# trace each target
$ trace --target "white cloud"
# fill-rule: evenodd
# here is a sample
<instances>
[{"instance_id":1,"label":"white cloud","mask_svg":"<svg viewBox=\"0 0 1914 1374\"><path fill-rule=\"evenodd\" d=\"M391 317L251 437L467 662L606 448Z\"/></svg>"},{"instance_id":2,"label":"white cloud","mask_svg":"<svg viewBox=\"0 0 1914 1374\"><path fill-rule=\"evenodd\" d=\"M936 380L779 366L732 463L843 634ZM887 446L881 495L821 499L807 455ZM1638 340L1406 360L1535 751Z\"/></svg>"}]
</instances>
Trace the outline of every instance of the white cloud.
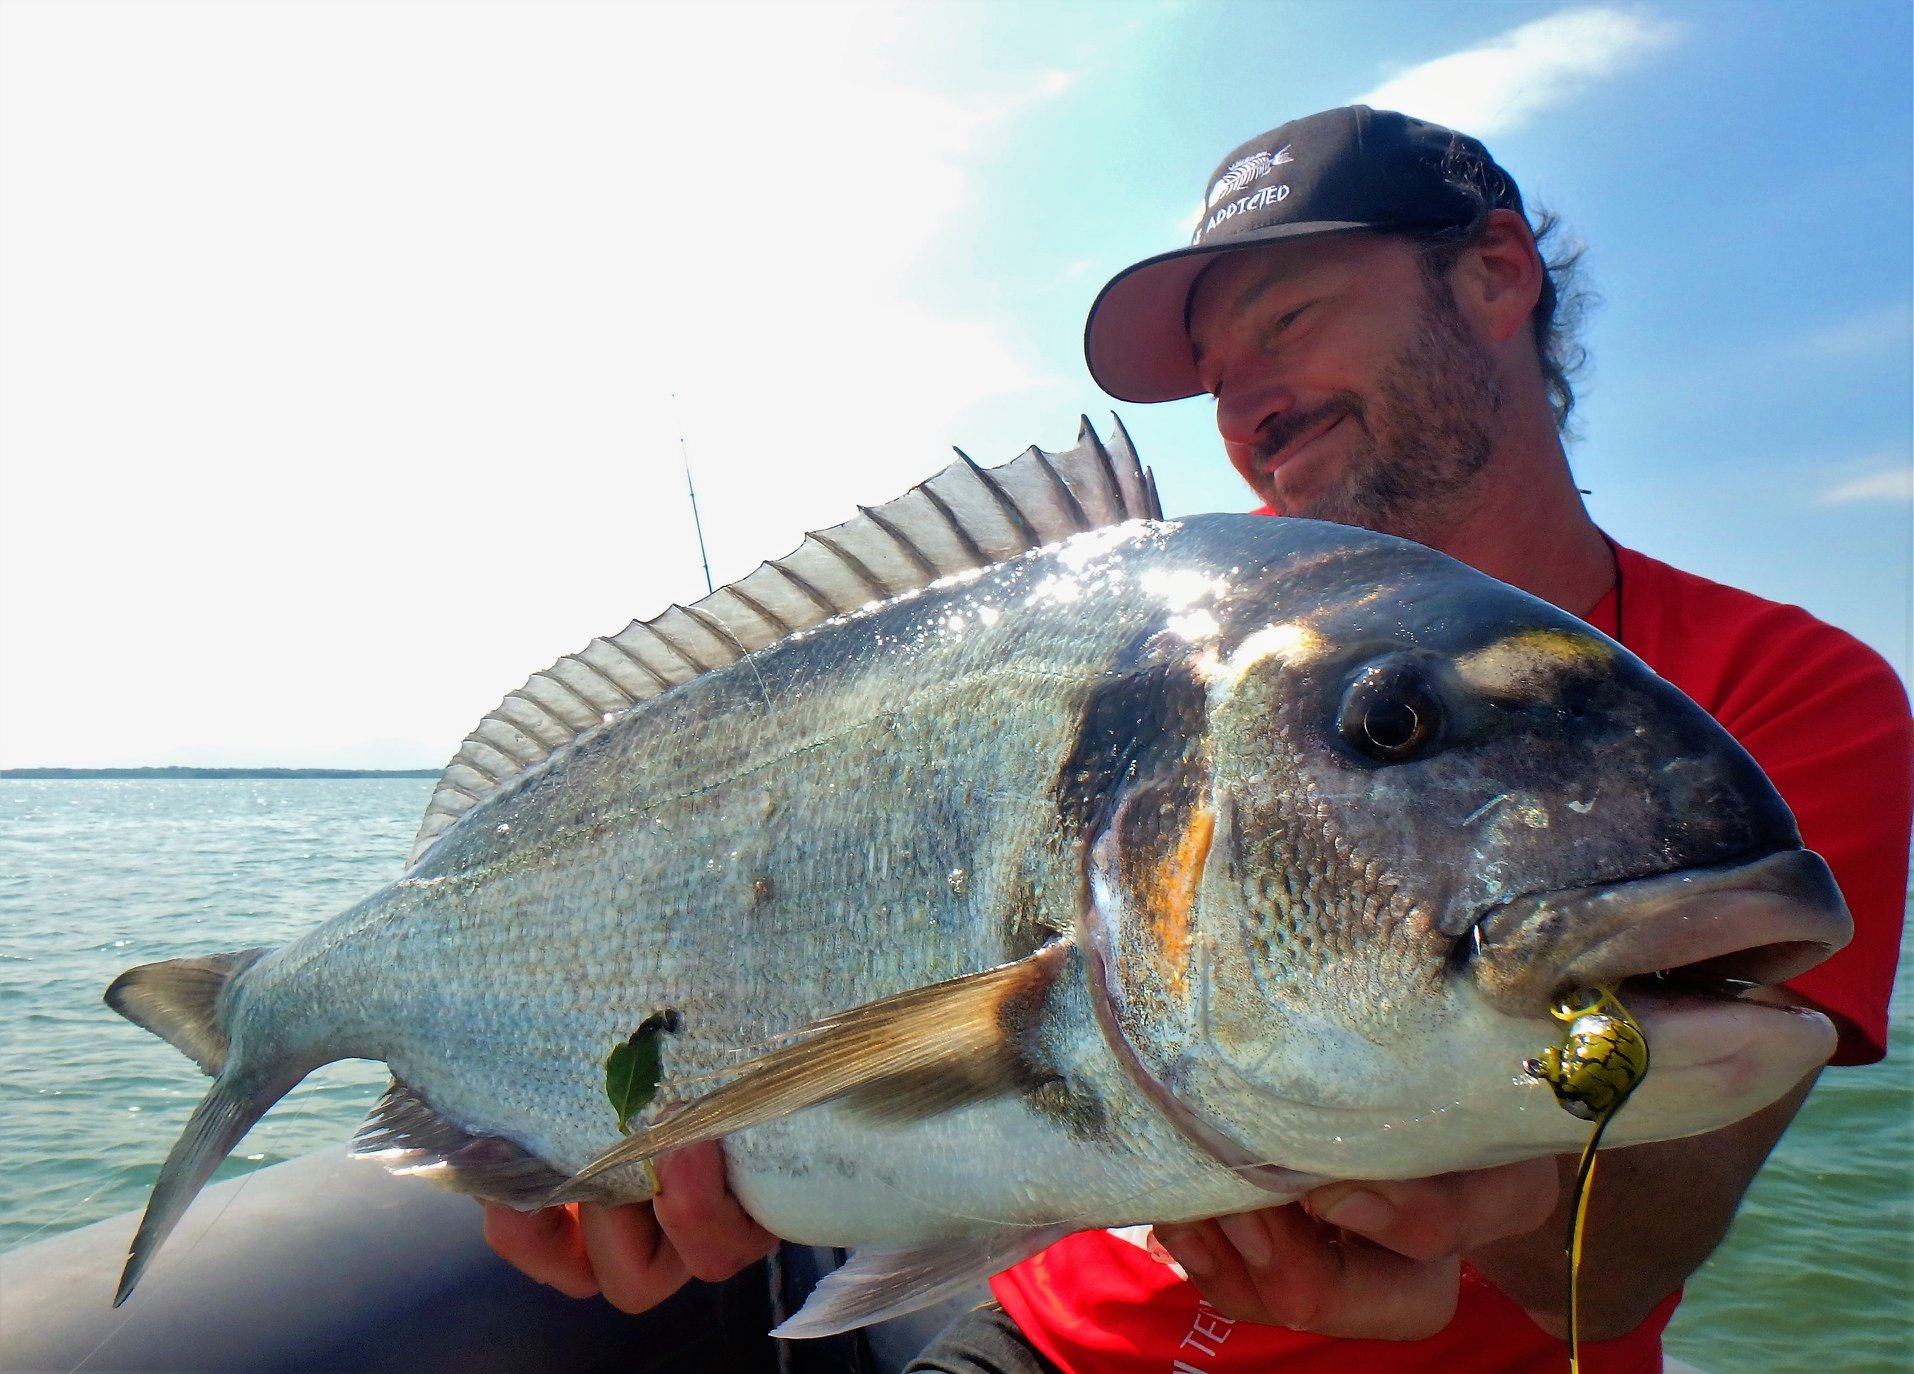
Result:
<instances>
[{"instance_id":1,"label":"white cloud","mask_svg":"<svg viewBox=\"0 0 1914 1374\"><path fill-rule=\"evenodd\" d=\"M1914 343L1914 305L1903 301L1884 304L1848 318L1817 325L1786 342L1776 351L1790 360L1829 363L1847 363L1892 352L1905 357Z\"/></svg>"},{"instance_id":2,"label":"white cloud","mask_svg":"<svg viewBox=\"0 0 1914 1374\"><path fill-rule=\"evenodd\" d=\"M1885 468L1841 483L1823 492L1817 499L1817 504L1830 505L1865 503L1914 503L1914 464L1907 455L1902 455L1897 466Z\"/></svg>"},{"instance_id":3,"label":"white cloud","mask_svg":"<svg viewBox=\"0 0 1914 1374\"><path fill-rule=\"evenodd\" d=\"M1682 25L1641 11L1596 7L1571 9L1515 27L1476 47L1410 67L1358 98L1358 103L1397 110L1489 138L1516 128L1543 111L1567 103L1596 82L1632 67L1677 41Z\"/></svg>"},{"instance_id":4,"label":"white cloud","mask_svg":"<svg viewBox=\"0 0 1914 1374\"><path fill-rule=\"evenodd\" d=\"M929 88L892 64L887 30L914 23L909 7L327 4L117 6L15 7L0 63L0 160L12 213L0 221L1 318L0 658L59 664L82 638L113 645L99 672L7 675L0 685L6 764L189 762L416 764L445 757L482 713L533 670L635 616L702 593L677 443L687 438L717 576L735 576L862 503L883 501L943 464L964 408L1047 384L1024 344L979 309L927 305L912 276L969 197L984 131L1071 89L1066 74L1036 67L979 97Z\"/></svg>"}]
</instances>

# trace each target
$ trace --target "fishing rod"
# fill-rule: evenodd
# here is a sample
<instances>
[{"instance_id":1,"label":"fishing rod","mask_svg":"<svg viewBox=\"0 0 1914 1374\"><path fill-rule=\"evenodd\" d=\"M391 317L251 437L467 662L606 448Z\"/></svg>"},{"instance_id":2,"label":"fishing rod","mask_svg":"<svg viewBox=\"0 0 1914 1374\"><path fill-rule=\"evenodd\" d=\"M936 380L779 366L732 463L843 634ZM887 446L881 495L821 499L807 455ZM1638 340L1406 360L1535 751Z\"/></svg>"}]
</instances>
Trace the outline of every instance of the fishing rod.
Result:
<instances>
[{"instance_id":1,"label":"fishing rod","mask_svg":"<svg viewBox=\"0 0 1914 1374\"><path fill-rule=\"evenodd\" d=\"M684 435L680 409L677 404L676 394L672 392L671 397L674 404L674 418L678 418L679 438L691 510L708 594L714 591L698 507Z\"/></svg>"}]
</instances>

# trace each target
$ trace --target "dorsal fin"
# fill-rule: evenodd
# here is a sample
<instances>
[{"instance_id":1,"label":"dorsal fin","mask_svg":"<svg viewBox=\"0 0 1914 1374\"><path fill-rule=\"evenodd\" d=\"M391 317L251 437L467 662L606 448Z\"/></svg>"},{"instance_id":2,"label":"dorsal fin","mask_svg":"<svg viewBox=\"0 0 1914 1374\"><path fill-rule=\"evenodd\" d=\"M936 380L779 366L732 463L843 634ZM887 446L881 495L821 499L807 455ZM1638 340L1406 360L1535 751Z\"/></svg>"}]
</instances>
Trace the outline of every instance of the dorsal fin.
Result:
<instances>
[{"instance_id":1,"label":"dorsal fin","mask_svg":"<svg viewBox=\"0 0 1914 1374\"><path fill-rule=\"evenodd\" d=\"M1083 417L1076 447L1055 455L1033 447L1004 466L983 470L958 450L959 461L892 501L804 539L797 549L688 606L675 606L562 658L511 693L466 738L435 789L406 864L415 864L464 813L623 710L825 620L1085 531L1137 518L1162 518L1153 475L1142 469L1122 423L1114 416L1107 447Z\"/></svg>"}]
</instances>

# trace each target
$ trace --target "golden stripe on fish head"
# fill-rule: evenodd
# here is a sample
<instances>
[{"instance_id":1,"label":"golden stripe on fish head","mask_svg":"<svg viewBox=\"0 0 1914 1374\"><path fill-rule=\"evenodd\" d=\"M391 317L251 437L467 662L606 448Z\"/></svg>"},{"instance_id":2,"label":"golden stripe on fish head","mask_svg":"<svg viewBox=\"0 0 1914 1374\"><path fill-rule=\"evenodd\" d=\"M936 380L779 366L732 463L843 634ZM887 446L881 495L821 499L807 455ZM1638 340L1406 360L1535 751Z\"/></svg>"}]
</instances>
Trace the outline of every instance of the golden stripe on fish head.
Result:
<instances>
[{"instance_id":1,"label":"golden stripe on fish head","mask_svg":"<svg viewBox=\"0 0 1914 1374\"><path fill-rule=\"evenodd\" d=\"M1752 887L1775 901L1775 926L1838 939L1839 901L1819 886L1774 790L1719 727L1619 646L1560 610L1414 544L1291 521L1285 558L1255 561L1232 546L1257 532L1221 519L1182 549L1181 585L1209 587L1196 605L1161 603L1129 666L1100 684L1080 735L1098 811L1087 825L1090 913L1111 1020L1155 1089L1245 1159L1338 1176L1414 1176L1466 1165L1492 1130L1510 1157L1576 1147L1574 1124L1522 1065L1554 1032L1549 1008L1561 990L1651 973L1681 950L1664 883L1731 903ZM1754 1109L1805 1051L1789 1041L1749 1084L1712 1082L1705 1100L1636 1110L1624 1127L1647 1139L1718 1125ZM1616 955L1592 975L1575 960L1600 946ZM1757 957L1748 971L1763 979L1777 970Z\"/></svg>"}]
</instances>

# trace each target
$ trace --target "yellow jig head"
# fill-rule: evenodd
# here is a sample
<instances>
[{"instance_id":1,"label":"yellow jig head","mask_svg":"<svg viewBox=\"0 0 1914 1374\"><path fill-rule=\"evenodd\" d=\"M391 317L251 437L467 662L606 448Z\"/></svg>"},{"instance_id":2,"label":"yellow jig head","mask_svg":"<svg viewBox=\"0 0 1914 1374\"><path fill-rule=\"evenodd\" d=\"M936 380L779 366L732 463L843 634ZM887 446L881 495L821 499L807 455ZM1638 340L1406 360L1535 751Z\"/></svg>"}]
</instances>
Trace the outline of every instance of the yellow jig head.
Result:
<instances>
[{"instance_id":1,"label":"yellow jig head","mask_svg":"<svg viewBox=\"0 0 1914 1374\"><path fill-rule=\"evenodd\" d=\"M1563 1108L1584 1121L1600 1121L1617 1109L1648 1071L1650 1055L1644 1034L1611 988L1584 988L1564 995L1551 1009L1551 1015L1568 1027L1561 1043L1547 1047L1540 1057L1524 1061L1525 1072L1548 1083Z\"/></svg>"},{"instance_id":2,"label":"yellow jig head","mask_svg":"<svg viewBox=\"0 0 1914 1374\"><path fill-rule=\"evenodd\" d=\"M1569 1263L1568 1320L1571 1374L1579 1374L1579 1275L1590 1185L1599 1143L1609 1121L1648 1072L1649 1055L1646 1037L1611 987L1590 987L1567 993L1550 1009L1553 1017L1567 1027L1560 1044L1549 1046L1540 1057L1524 1061L1525 1072L1548 1083L1563 1109L1594 1126L1579 1162L1571 1194L1571 1222L1566 1248Z\"/></svg>"}]
</instances>

